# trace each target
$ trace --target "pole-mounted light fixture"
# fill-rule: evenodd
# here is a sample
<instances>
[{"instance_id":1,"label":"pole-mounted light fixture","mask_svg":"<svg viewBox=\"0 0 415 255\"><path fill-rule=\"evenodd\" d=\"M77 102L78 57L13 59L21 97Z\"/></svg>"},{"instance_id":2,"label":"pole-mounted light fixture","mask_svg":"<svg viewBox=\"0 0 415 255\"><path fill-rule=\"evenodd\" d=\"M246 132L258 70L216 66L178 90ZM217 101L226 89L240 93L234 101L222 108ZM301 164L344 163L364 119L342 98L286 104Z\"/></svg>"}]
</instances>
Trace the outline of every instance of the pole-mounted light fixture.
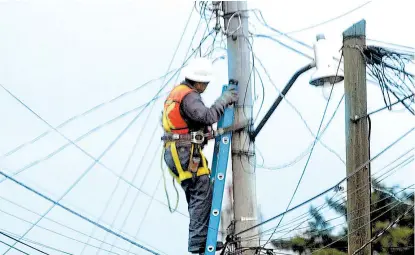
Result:
<instances>
[{"instance_id":1,"label":"pole-mounted light fixture","mask_svg":"<svg viewBox=\"0 0 415 255\"><path fill-rule=\"evenodd\" d=\"M323 97L327 100L329 96L331 90L331 86L344 80L344 74L340 67L337 71L337 64L333 60L331 48L333 46L326 39L323 33L316 36L316 41L314 44L314 52L316 68L317 69L312 75L309 82L310 84L318 87L322 87Z\"/></svg>"},{"instance_id":2,"label":"pole-mounted light fixture","mask_svg":"<svg viewBox=\"0 0 415 255\"><path fill-rule=\"evenodd\" d=\"M256 137L272 114L280 103L285 95L286 95L294 83L299 76L314 67L317 69L312 75L309 83L317 87L322 87L323 91L323 96L326 89L331 87L331 84L340 83L344 78L344 73L339 69L337 73L337 66L334 62L330 44L325 38L324 34L320 34L316 36L316 41L314 45L314 61L300 69L295 73L281 92L280 94L259 124L254 130L250 132L250 136L251 140L255 140Z\"/></svg>"}]
</instances>

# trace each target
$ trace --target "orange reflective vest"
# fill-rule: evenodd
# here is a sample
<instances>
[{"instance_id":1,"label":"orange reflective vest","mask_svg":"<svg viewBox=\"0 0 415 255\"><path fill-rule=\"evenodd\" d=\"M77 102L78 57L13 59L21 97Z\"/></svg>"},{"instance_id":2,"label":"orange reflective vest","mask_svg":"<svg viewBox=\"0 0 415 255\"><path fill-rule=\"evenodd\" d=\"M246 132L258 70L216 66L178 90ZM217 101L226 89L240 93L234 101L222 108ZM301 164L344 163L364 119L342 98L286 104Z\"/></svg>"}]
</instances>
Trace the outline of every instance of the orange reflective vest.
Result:
<instances>
[{"instance_id":1,"label":"orange reflective vest","mask_svg":"<svg viewBox=\"0 0 415 255\"><path fill-rule=\"evenodd\" d=\"M180 105L184 97L188 94L194 90L183 84L175 87L171 92L167 98L164 104L163 119L162 121L165 132L177 134L185 134L189 133L189 129L187 124L183 118L180 113Z\"/></svg>"},{"instance_id":2,"label":"orange reflective vest","mask_svg":"<svg viewBox=\"0 0 415 255\"><path fill-rule=\"evenodd\" d=\"M171 92L167 98L164 104L164 108L162 120L163 127L165 132L177 134L186 134L190 133L190 131L187 124L183 118L180 113L180 105L184 97L194 90L185 85L182 84L175 87ZM176 146L176 142L167 142L164 146L164 148L170 147L175 166L179 175L177 176L169 169L172 176L180 183L184 180L192 178L193 176L192 172L188 171L188 169L183 169L180 162ZM198 147L199 154L201 155L202 160L201 165L198 169L196 174L197 176L206 175L210 175L210 169L208 168L206 159L202 152L201 148ZM194 144L192 143L190 156L191 158L196 148ZM164 149L163 152L164 155Z\"/></svg>"}]
</instances>

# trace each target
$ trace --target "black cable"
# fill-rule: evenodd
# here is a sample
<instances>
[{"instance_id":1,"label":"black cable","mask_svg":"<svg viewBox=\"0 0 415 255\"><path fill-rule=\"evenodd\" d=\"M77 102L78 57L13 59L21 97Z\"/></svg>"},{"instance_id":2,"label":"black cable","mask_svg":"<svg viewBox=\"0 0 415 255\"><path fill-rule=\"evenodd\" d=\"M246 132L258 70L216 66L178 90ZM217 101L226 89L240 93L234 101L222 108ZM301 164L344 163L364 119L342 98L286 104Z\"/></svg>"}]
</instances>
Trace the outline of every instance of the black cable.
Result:
<instances>
[{"instance_id":1,"label":"black cable","mask_svg":"<svg viewBox=\"0 0 415 255\"><path fill-rule=\"evenodd\" d=\"M328 188L322 192L291 208L284 212L270 218L264 221L246 229L234 234L235 237L260 226L276 219L282 216L283 215L295 210L296 209L312 201L321 196L338 187L341 183L350 178L360 171L368 164L374 160L378 158L391 148L401 141L415 130L415 126L406 132L402 135L396 140L390 144L372 158L358 167L351 173L331 187Z\"/></svg>"},{"instance_id":2,"label":"black cable","mask_svg":"<svg viewBox=\"0 0 415 255\"><path fill-rule=\"evenodd\" d=\"M2 243L7 246L10 248L8 249L14 249L22 253L22 254L31 255L27 253L9 244L0 240L0 243Z\"/></svg>"},{"instance_id":3,"label":"black cable","mask_svg":"<svg viewBox=\"0 0 415 255\"><path fill-rule=\"evenodd\" d=\"M331 89L330 94L325 107L322 118L320 122L319 127L310 152L307 160L299 180L288 204L286 209L287 211L292 202L297 192L309 163L314 150L314 148L318 140L318 138L321 128L323 124L324 120L331 98L334 87L334 79L332 84L331 85ZM275 228L274 233L279 226L283 219L285 215L283 215ZM268 244L271 239L273 235L272 233L270 237L268 240L263 246L264 247ZM339 61L339 65L338 65L336 73L336 77L337 77L340 66L341 61ZM341 54L341 59L343 55L344 54Z\"/></svg>"},{"instance_id":4,"label":"black cable","mask_svg":"<svg viewBox=\"0 0 415 255\"><path fill-rule=\"evenodd\" d=\"M415 48L404 45L397 44L383 41L379 40L378 40L367 38L366 40L380 43L385 44L386 44L399 47L404 48L406 48L412 51L415 51Z\"/></svg>"},{"instance_id":5,"label":"black cable","mask_svg":"<svg viewBox=\"0 0 415 255\"><path fill-rule=\"evenodd\" d=\"M409 186L400 190L400 191L393 193L395 194L390 194L386 193L388 196L374 203L371 203L370 206L372 206L382 202L390 198L394 197L398 194L406 190L415 185L415 184L413 184ZM293 231L303 229L307 229L308 227L299 228L299 225L300 226L305 223L310 221L313 217L309 217L296 227L292 229L291 228L287 228L288 232L279 238L277 239L279 240L283 240L282 237L288 234ZM332 229L341 225L344 224L344 223L333 226L327 228L322 230L317 230L309 233L319 233L319 232L327 230ZM344 213L339 216L323 221L326 223L338 219L347 215L348 214ZM398 198L397 201L392 202L375 210L371 211L371 213L381 210L386 207L394 203L399 202ZM348 200L344 200L343 202L338 205L344 205L347 201ZM268 230L261 233L261 234L265 233L271 229ZM284 231L280 231L277 233L281 233ZM317 212L321 211L322 210L317 210ZM337 204L337 201L333 202ZM352 192L357 192L356 190ZM291 238L287 238L285 239L289 239ZM358 210L357 208L355 211ZM347 192L342 192L345 193ZM256 236L251 236L254 237Z\"/></svg>"},{"instance_id":6,"label":"black cable","mask_svg":"<svg viewBox=\"0 0 415 255\"><path fill-rule=\"evenodd\" d=\"M376 220L387 213L388 212L395 208L399 205L403 203L399 201L397 201L396 205L395 205L384 212L373 219L368 223L361 226L352 232L348 232L347 234L340 238L339 238L331 243L311 253L312 254L316 253L317 252L325 249L326 248L327 248L341 240L349 236L353 233L364 227L369 224L371 224ZM412 209L413 209L413 206L409 208Z\"/></svg>"},{"instance_id":7,"label":"black cable","mask_svg":"<svg viewBox=\"0 0 415 255\"><path fill-rule=\"evenodd\" d=\"M28 242L32 244L38 245L38 246L52 250L60 253L70 255L75 255L72 253L70 253L56 248L39 242L30 239L24 238L21 240ZM19 237L19 235L17 235L11 232L7 231L3 229L0 229L1 230L2 230L10 235L14 236L15 237Z\"/></svg>"},{"instance_id":8,"label":"black cable","mask_svg":"<svg viewBox=\"0 0 415 255\"><path fill-rule=\"evenodd\" d=\"M132 204L131 205L127 215L124 219L121 229L125 226L127 220L133 208L134 203L138 197L138 193L137 193ZM197 32L198 28L197 28L193 36L192 41L189 46L188 51L186 54L185 59L183 64L185 64L189 58L197 51L197 49L194 50L188 58L187 59L187 54L189 54L193 40ZM205 37L204 37L207 31L208 31L208 27L207 27L204 32L203 37L200 42L198 47L201 52L201 48L204 41L209 35ZM134 176L133 179L136 177L138 172L141 168L143 160L141 160L139 166L138 166ZM145 178L151 169L147 169L144 179ZM140 229L141 225L140 223L139 229L138 227L136 236L137 235ZM148 204L146 212L148 212L148 209L151 203ZM139 187L141 188L144 183L144 180ZM128 194L127 194L126 194L123 199L124 200L125 200ZM154 136L155 131L157 130L154 130L153 135L150 136ZM120 211L121 207L119 207L118 212ZM155 162L153 158L152 163ZM127 193L128 193L129 189L128 188ZM151 144L151 140L149 143ZM114 244L116 241L115 239ZM149 150L145 151L148 152L148 151ZM156 155L157 154L153 155L156 156Z\"/></svg>"},{"instance_id":9,"label":"black cable","mask_svg":"<svg viewBox=\"0 0 415 255\"><path fill-rule=\"evenodd\" d=\"M134 244L137 247L145 250L153 254L158 255L160 254L157 252L140 244L135 241L130 239L123 235L114 231L103 225L98 223L83 215L75 211L55 200L33 188L5 173L4 171L0 170L0 175L2 175L17 185L33 193L56 206L57 206L74 215L96 226L98 226L103 230L107 232L109 232L115 236L122 239L127 242Z\"/></svg>"},{"instance_id":10,"label":"black cable","mask_svg":"<svg viewBox=\"0 0 415 255\"><path fill-rule=\"evenodd\" d=\"M190 23L191 18L193 14L194 8L192 7L188 18L186 22L182 32L178 43L171 59L168 67L167 72L170 70L177 53L181 45L185 34ZM131 160L137 145L138 145L141 138L144 133L145 128L142 128L139 133L135 143L131 151L123 168L121 175L127 168ZM111 228L115 222L128 195L130 191L131 186L129 186L122 200L123 202L121 203L110 226ZM154 109L155 103L153 103L149 112L143 123L148 123ZM143 160L141 160L137 169L132 180L133 184L137 175L142 166ZM113 190L111 197L115 194L116 190L118 187L120 178L119 180L118 178L116 187ZM107 232L104 237L104 241L108 238L109 233ZM154 129L152 138L157 130L158 129ZM167 84L165 79L161 84ZM149 149L144 152L148 153ZM109 203L110 199L108 199L107 204ZM124 223L121 229L124 227ZM198 31L196 29L195 33ZM125 222L127 218L123 221ZM117 240L116 238L114 244ZM85 245L83 251L86 247ZM102 242L100 246L101 248Z\"/></svg>"},{"instance_id":11,"label":"black cable","mask_svg":"<svg viewBox=\"0 0 415 255\"><path fill-rule=\"evenodd\" d=\"M362 47L354 46L352 47L359 51L364 58L369 71L369 75L378 80L383 96L385 104L390 111L392 107L392 103L390 97L390 93L397 97L399 102L402 102L408 109L411 113L415 115L415 113L408 108L401 97L404 96L409 96L413 94L410 87L406 82L406 78L410 82L413 88L415 88L414 82L413 81L414 75L405 71L405 65L412 62L413 55L384 48L377 46L367 46L363 48Z\"/></svg>"},{"instance_id":12,"label":"black cable","mask_svg":"<svg viewBox=\"0 0 415 255\"><path fill-rule=\"evenodd\" d=\"M293 166L306 156L311 149L312 145L312 141L308 148L288 163L276 166L266 166L264 161L263 159L263 164L259 165L258 166L263 169L274 170L281 169ZM326 125L321 132L319 136L319 141L325 133L328 128L335 117L344 99L344 94L343 94L336 107L332 115L328 121L327 121Z\"/></svg>"},{"instance_id":13,"label":"black cable","mask_svg":"<svg viewBox=\"0 0 415 255\"><path fill-rule=\"evenodd\" d=\"M392 106L402 102L413 97L414 97L415 94L410 94L412 95L409 95L391 104L384 107L378 109L366 114L365 116L359 117L353 121L357 121L363 118L368 117L371 115L372 115L381 111L387 109Z\"/></svg>"},{"instance_id":14,"label":"black cable","mask_svg":"<svg viewBox=\"0 0 415 255\"><path fill-rule=\"evenodd\" d=\"M37 249L37 248L23 242L7 234L2 231L0 231L0 234L19 243L28 247L41 253L47 255L51 255L39 249Z\"/></svg>"},{"instance_id":15,"label":"black cable","mask_svg":"<svg viewBox=\"0 0 415 255\"><path fill-rule=\"evenodd\" d=\"M286 33L284 34L289 34L298 33L323 25L331 22L348 15L348 14L352 13L357 10L363 7L372 2L371 0L368 1L342 14L325 21L303 28L294 30Z\"/></svg>"},{"instance_id":16,"label":"black cable","mask_svg":"<svg viewBox=\"0 0 415 255\"><path fill-rule=\"evenodd\" d=\"M98 249L99 247L87 243L73 238L65 235L60 232L54 231L45 227L40 226L36 226L36 227L55 234L80 243L85 244L91 247L97 248ZM74 228L47 217L45 217L45 219L58 225L62 227L75 232L88 238L88 234L82 232ZM5 198L0 196L0 199L2 199L22 209L35 215L41 216L42 215L14 202ZM0 209L0 213L1 212L9 216L17 219L26 223L31 224L31 222L15 215L7 212ZM110 245L111 244L100 239L96 238L92 236L91 238L100 243L104 243L108 245ZM117 246L116 248L123 251L127 252L127 250ZM105 251L109 252L109 250L103 249ZM123 233L121 234L128 235L127 233ZM102 222L108 225L110 224L104 222ZM28 241L30 240L25 239ZM113 253L116 254L118 253Z\"/></svg>"}]
</instances>

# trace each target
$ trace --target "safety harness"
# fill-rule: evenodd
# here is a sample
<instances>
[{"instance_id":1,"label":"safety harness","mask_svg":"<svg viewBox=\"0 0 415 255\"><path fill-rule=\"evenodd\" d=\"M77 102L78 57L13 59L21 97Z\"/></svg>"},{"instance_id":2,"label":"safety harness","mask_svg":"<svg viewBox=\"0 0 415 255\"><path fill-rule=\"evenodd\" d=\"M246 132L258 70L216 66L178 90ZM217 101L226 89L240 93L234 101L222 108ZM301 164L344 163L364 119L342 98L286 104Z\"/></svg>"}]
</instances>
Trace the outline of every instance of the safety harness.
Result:
<instances>
[{"instance_id":1,"label":"safety harness","mask_svg":"<svg viewBox=\"0 0 415 255\"><path fill-rule=\"evenodd\" d=\"M209 131L210 132L197 131L191 132L186 122L180 114L180 104L185 96L194 90L183 84L175 87L165 101L162 122L165 133L161 138L164 143L164 149L170 148L173 160L178 173L178 176L169 169L170 174L180 183L185 180L203 175L209 175L210 173L205 156L202 152L202 145L208 140L214 139L219 136L227 132L240 130L246 127L249 123L242 123L238 126L232 126ZM190 157L188 169L183 169L179 157L176 146L178 144L190 144L191 146Z\"/></svg>"},{"instance_id":2,"label":"safety harness","mask_svg":"<svg viewBox=\"0 0 415 255\"><path fill-rule=\"evenodd\" d=\"M174 163L179 174L179 176L173 175L179 183L184 180L197 176L205 175L206 174L210 174L210 171L207 165L205 157L202 152L201 146L205 141L214 139L219 136L225 133L229 132L238 131L244 129L247 125L247 123L243 123L240 125L236 126L231 126L217 129L207 133L200 131L191 132L188 134L180 134L166 133L160 138L165 144L165 149L169 146L171 151ZM176 147L176 143L185 144L191 144L191 152L190 156L189 169L188 171L184 171L181 165L177 151ZM202 166L198 167L196 172L192 167L191 164L196 164L200 162L193 162L199 157L195 156L196 149L200 157L202 162Z\"/></svg>"},{"instance_id":3,"label":"safety harness","mask_svg":"<svg viewBox=\"0 0 415 255\"><path fill-rule=\"evenodd\" d=\"M202 152L202 145L205 137L202 131L191 132L186 122L180 113L180 104L185 96L194 90L186 85L182 84L175 87L169 95L165 102L162 121L165 134L162 138L164 142L164 149L170 148L175 166L178 173L178 176L169 169L170 174L180 183L184 180L203 175L210 175L210 169L208 168L206 159ZM178 154L176 146L177 142L191 144L190 159L188 169L183 169Z\"/></svg>"}]
</instances>

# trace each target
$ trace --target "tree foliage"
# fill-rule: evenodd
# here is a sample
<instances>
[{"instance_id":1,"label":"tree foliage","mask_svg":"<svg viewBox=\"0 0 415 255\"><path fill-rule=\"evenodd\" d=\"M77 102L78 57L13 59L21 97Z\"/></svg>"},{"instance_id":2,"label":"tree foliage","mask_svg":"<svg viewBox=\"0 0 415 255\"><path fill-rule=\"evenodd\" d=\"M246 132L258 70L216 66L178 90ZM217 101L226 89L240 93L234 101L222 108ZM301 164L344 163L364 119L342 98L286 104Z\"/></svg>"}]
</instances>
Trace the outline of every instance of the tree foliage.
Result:
<instances>
[{"instance_id":1,"label":"tree foliage","mask_svg":"<svg viewBox=\"0 0 415 255\"><path fill-rule=\"evenodd\" d=\"M334 227L330 223L324 216L319 209L312 207L309 210L310 217L307 230L288 239L284 238L276 239L272 240L273 246L278 249L291 250L299 254L304 255L312 253L318 255L347 255L347 225L340 231L333 232ZM371 196L371 218L372 236L374 236L386 228L392 222L405 213L414 199L414 194L403 191L398 187L387 188L375 181L372 184L373 190ZM372 244L372 249L374 253L383 255L390 254L414 254L414 213L412 209L407 215L375 241ZM346 201L335 201L331 199L326 199L327 206L347 221L347 214Z\"/></svg>"}]
</instances>

